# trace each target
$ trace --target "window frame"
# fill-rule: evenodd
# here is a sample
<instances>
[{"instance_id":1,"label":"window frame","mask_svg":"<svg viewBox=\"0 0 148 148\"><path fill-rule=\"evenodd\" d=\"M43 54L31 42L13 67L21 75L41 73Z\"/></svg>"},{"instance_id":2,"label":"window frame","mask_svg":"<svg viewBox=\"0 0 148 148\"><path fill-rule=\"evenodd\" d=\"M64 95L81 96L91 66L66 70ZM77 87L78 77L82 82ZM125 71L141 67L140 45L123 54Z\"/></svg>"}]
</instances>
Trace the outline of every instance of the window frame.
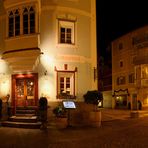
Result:
<instances>
[{"instance_id":1,"label":"window frame","mask_svg":"<svg viewBox=\"0 0 148 148\"><path fill-rule=\"evenodd\" d=\"M131 84L135 82L135 74L134 73L130 73L128 77L129 83Z\"/></svg>"},{"instance_id":2,"label":"window frame","mask_svg":"<svg viewBox=\"0 0 148 148\"><path fill-rule=\"evenodd\" d=\"M57 71L57 99L68 99L70 96L71 100L73 98L75 98L75 72L73 71ZM61 83L60 79L63 78L64 78L64 88L63 92L61 92L62 88L61 90ZM66 78L70 78L70 81L69 88L67 88Z\"/></svg>"},{"instance_id":3,"label":"window frame","mask_svg":"<svg viewBox=\"0 0 148 148\"><path fill-rule=\"evenodd\" d=\"M124 76L120 76L118 77L117 78L117 85L122 85L126 84L126 77Z\"/></svg>"},{"instance_id":4,"label":"window frame","mask_svg":"<svg viewBox=\"0 0 148 148\"><path fill-rule=\"evenodd\" d=\"M35 5L36 4L29 4L31 5L26 5L17 7L7 10L7 29L6 33L7 32L6 36L9 38L16 37L22 35L28 35L36 33L37 29L37 24L38 26L37 22L38 18L37 17L37 11ZM27 20L28 26L28 32L26 33L24 33L24 10L26 9L29 11L25 14L28 14L28 22ZM19 24L19 33L15 32L18 30L18 25L16 27L16 23L18 24ZM16 18L19 16L19 22L17 23L16 20ZM12 24L12 22L10 25L10 19L13 19L13 26ZM15 12L18 11L19 13L19 15L17 14L16 16ZM32 28L31 23L35 25ZM11 12L12 14L10 17ZM31 14L33 16L31 17ZM12 31L12 26L13 28L13 29ZM30 19L32 18L33 18L34 19Z\"/></svg>"},{"instance_id":5,"label":"window frame","mask_svg":"<svg viewBox=\"0 0 148 148\"><path fill-rule=\"evenodd\" d=\"M75 21L70 20L58 19L58 44L71 45L75 45ZM61 42L61 28L64 28L66 30L65 33L65 42ZM70 33L66 32L69 30L67 29L71 29L71 34L70 38L71 38L70 42L68 42L68 37L69 39L68 34Z\"/></svg>"}]
</instances>

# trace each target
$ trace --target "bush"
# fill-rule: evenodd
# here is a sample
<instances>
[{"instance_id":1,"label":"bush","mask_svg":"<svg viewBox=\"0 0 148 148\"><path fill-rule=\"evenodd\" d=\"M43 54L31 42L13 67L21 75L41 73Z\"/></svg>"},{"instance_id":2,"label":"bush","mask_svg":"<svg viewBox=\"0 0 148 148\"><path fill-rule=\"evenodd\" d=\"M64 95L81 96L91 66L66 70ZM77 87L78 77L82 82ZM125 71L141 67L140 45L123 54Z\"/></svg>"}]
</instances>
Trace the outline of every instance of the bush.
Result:
<instances>
[{"instance_id":1,"label":"bush","mask_svg":"<svg viewBox=\"0 0 148 148\"><path fill-rule=\"evenodd\" d=\"M84 99L85 102L91 104L98 105L99 102L103 100L103 96L102 93L96 90L91 90L93 91L87 91L87 93L83 95Z\"/></svg>"},{"instance_id":2,"label":"bush","mask_svg":"<svg viewBox=\"0 0 148 148\"><path fill-rule=\"evenodd\" d=\"M61 105L56 106L53 110L53 114L54 113L56 117L66 117L67 113L67 110Z\"/></svg>"}]
</instances>

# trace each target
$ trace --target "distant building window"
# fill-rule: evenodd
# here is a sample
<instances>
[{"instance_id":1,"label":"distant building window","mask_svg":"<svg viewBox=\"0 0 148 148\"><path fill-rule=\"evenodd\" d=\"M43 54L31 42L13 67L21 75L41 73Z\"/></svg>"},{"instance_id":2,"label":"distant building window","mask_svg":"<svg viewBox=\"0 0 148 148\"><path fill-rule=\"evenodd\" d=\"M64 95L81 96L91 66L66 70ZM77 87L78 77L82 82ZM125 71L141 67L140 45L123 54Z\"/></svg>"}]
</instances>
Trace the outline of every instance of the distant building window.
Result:
<instances>
[{"instance_id":1,"label":"distant building window","mask_svg":"<svg viewBox=\"0 0 148 148\"><path fill-rule=\"evenodd\" d=\"M121 76L117 78L117 85L121 85L125 84L125 76Z\"/></svg>"},{"instance_id":2,"label":"distant building window","mask_svg":"<svg viewBox=\"0 0 148 148\"><path fill-rule=\"evenodd\" d=\"M64 44L74 44L74 37L75 27L75 23L70 21L67 21L59 20L59 36L58 34L59 38L59 43Z\"/></svg>"},{"instance_id":3,"label":"distant building window","mask_svg":"<svg viewBox=\"0 0 148 148\"><path fill-rule=\"evenodd\" d=\"M8 37L12 37L17 36L21 34L28 34L35 33L35 11L33 7L32 6L30 7L26 7L22 8L22 7L18 9L15 9L9 12L8 21Z\"/></svg>"},{"instance_id":4,"label":"distant building window","mask_svg":"<svg viewBox=\"0 0 148 148\"><path fill-rule=\"evenodd\" d=\"M134 83L134 75L135 77L134 73L130 74L129 75L129 83Z\"/></svg>"},{"instance_id":5,"label":"distant building window","mask_svg":"<svg viewBox=\"0 0 148 148\"><path fill-rule=\"evenodd\" d=\"M146 65L145 65L141 67L141 75L142 73L141 77L144 79L148 79L148 66Z\"/></svg>"},{"instance_id":6,"label":"distant building window","mask_svg":"<svg viewBox=\"0 0 148 148\"><path fill-rule=\"evenodd\" d=\"M120 61L120 67L123 67L123 61Z\"/></svg>"},{"instance_id":7,"label":"distant building window","mask_svg":"<svg viewBox=\"0 0 148 148\"><path fill-rule=\"evenodd\" d=\"M119 43L119 50L123 49L123 43Z\"/></svg>"}]
</instances>

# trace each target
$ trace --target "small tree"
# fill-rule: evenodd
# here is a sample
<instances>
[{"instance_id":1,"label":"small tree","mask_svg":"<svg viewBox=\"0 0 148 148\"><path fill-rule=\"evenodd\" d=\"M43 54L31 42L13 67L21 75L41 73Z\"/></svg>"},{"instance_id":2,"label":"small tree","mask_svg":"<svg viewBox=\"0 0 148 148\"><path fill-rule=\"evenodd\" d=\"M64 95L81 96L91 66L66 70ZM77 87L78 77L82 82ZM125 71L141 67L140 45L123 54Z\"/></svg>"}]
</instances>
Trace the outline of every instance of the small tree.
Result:
<instances>
[{"instance_id":1,"label":"small tree","mask_svg":"<svg viewBox=\"0 0 148 148\"><path fill-rule=\"evenodd\" d=\"M91 90L93 91L87 91L87 93L83 95L84 99L85 102L91 104L95 105L94 106L94 110L96 111L98 106L98 103L102 101L103 100L103 96L102 93L96 90Z\"/></svg>"}]
</instances>

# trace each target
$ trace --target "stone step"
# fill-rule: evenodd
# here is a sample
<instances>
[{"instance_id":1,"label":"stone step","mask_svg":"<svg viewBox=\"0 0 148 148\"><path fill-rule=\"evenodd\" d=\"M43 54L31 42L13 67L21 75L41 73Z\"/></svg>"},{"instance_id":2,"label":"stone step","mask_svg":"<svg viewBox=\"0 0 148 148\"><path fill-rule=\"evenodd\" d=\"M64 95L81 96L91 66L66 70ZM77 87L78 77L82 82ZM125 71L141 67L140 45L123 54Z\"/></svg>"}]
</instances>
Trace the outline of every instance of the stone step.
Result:
<instances>
[{"instance_id":1,"label":"stone step","mask_svg":"<svg viewBox=\"0 0 148 148\"><path fill-rule=\"evenodd\" d=\"M39 129L41 126L41 122L30 123L24 122L16 122L8 121L4 121L0 124L2 124L2 126L8 127L21 128L35 129Z\"/></svg>"},{"instance_id":2,"label":"stone step","mask_svg":"<svg viewBox=\"0 0 148 148\"><path fill-rule=\"evenodd\" d=\"M15 110L37 110L39 108L36 106L31 106L23 107L25 106L20 106L15 108L17 109Z\"/></svg>"},{"instance_id":3,"label":"stone step","mask_svg":"<svg viewBox=\"0 0 148 148\"><path fill-rule=\"evenodd\" d=\"M36 114L36 110L26 109L27 110L23 109L22 110L20 109L18 110L17 108L16 113L17 114Z\"/></svg>"},{"instance_id":4,"label":"stone step","mask_svg":"<svg viewBox=\"0 0 148 148\"><path fill-rule=\"evenodd\" d=\"M37 122L37 116L18 116L14 115L16 116L11 116L9 119L9 121L16 122L20 122L33 123Z\"/></svg>"}]
</instances>

